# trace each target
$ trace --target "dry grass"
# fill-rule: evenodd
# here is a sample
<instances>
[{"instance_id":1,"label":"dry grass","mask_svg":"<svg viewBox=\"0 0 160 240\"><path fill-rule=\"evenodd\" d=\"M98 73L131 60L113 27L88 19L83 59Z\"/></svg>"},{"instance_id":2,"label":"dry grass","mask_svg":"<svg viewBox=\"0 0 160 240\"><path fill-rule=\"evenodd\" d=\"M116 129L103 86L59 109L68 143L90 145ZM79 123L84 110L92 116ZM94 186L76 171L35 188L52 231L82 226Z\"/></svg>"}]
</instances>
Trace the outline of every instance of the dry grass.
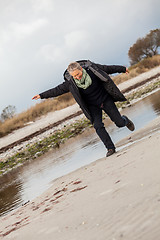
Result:
<instances>
[{"instance_id":1,"label":"dry grass","mask_svg":"<svg viewBox=\"0 0 160 240\"><path fill-rule=\"evenodd\" d=\"M45 100L40 103L37 103L37 104L26 111L19 114L10 119L7 120L3 123L0 122L0 137L2 137L12 132L17 129L21 128L27 124L25 123L31 122L29 121L34 121L39 117L48 113L49 112L59 110L71 105L75 103L75 101L70 93L68 93L53 99L49 99ZM136 76L149 70L155 67L160 65L160 55L158 55L151 58L144 59L144 60L137 64L129 68L130 73L128 75L124 74L120 74L117 76L113 77L114 83L118 84Z\"/></svg>"},{"instance_id":2,"label":"dry grass","mask_svg":"<svg viewBox=\"0 0 160 240\"><path fill-rule=\"evenodd\" d=\"M59 110L71 105L75 103L75 101L70 92L56 98L52 99L43 100L41 103L38 103L34 106L23 112L19 114L14 116L13 118L9 119L2 123L0 123L0 137L2 137L12 132L17 129L22 128L27 123L31 121L34 121L39 117L48 113L49 112Z\"/></svg>"},{"instance_id":3,"label":"dry grass","mask_svg":"<svg viewBox=\"0 0 160 240\"><path fill-rule=\"evenodd\" d=\"M146 72L151 69L155 67L160 66L160 55L156 55L151 58L147 58L143 60L137 64L133 65L134 66L129 67L129 73L128 75L124 73L118 75L112 78L116 84L119 84L125 81L137 76L142 73Z\"/></svg>"}]
</instances>

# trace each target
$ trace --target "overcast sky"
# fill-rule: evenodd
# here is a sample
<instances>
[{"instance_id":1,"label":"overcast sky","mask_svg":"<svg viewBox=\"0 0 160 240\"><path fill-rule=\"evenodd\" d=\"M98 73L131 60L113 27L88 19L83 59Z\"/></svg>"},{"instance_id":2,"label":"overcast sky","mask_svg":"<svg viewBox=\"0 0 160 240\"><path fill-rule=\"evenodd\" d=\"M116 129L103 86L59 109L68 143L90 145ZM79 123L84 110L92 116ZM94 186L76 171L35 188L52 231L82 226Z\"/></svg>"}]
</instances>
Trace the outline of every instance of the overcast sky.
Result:
<instances>
[{"instance_id":1,"label":"overcast sky","mask_svg":"<svg viewBox=\"0 0 160 240\"><path fill-rule=\"evenodd\" d=\"M134 44L137 38L145 36L149 31L160 27L160 0L62 0L0 0L0 114L7 105L15 105L18 112L24 111L37 102L31 100L32 96L55 86L63 81L63 73L69 63L76 60L89 59L95 62L103 64L116 64L129 66L128 52L129 48Z\"/></svg>"}]
</instances>

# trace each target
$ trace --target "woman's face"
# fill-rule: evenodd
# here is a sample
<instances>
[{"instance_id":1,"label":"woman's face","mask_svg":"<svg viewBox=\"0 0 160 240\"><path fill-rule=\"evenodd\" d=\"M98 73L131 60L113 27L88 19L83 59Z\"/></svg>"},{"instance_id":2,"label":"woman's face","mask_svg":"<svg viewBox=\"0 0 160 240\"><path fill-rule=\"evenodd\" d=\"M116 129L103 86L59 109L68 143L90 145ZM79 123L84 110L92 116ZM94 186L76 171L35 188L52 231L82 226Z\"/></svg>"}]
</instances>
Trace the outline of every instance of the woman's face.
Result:
<instances>
[{"instance_id":1,"label":"woman's face","mask_svg":"<svg viewBox=\"0 0 160 240\"><path fill-rule=\"evenodd\" d=\"M77 69L72 72L71 73L72 77L78 80L81 80L83 73L82 68L81 70Z\"/></svg>"}]
</instances>

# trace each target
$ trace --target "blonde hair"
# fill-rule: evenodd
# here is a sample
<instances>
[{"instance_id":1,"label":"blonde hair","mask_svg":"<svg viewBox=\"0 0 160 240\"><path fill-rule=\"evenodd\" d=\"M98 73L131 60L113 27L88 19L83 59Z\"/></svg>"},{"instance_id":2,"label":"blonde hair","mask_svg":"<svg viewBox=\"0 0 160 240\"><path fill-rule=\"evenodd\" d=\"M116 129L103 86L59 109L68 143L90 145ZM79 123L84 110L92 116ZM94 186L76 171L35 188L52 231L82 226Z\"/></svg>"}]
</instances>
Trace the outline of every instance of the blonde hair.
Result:
<instances>
[{"instance_id":1,"label":"blonde hair","mask_svg":"<svg viewBox=\"0 0 160 240\"><path fill-rule=\"evenodd\" d=\"M69 64L67 69L69 73L70 73L78 69L79 70L81 70L81 65L77 62L73 62Z\"/></svg>"}]
</instances>

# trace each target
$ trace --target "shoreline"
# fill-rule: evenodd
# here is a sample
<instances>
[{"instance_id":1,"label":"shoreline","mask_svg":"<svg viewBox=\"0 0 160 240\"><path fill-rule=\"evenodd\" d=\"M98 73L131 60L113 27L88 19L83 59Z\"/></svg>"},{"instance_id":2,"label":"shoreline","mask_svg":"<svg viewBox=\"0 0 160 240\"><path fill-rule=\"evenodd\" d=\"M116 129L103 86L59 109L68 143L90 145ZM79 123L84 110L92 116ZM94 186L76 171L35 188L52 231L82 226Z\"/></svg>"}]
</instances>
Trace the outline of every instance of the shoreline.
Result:
<instances>
[{"instance_id":1,"label":"shoreline","mask_svg":"<svg viewBox=\"0 0 160 240\"><path fill-rule=\"evenodd\" d=\"M40 156L49 151L49 149L54 147L59 147L59 145L71 137L73 137L85 130L85 128L90 127L91 127L91 125L89 121L83 117L82 113L81 115L71 120L72 123L67 125L64 127L65 123L63 121L62 126L59 131L58 129L57 131L53 130L53 133L47 134L52 136L48 137L46 132L45 134L46 134L41 140L40 136L33 138L30 142L26 142L18 145L17 148L15 147L5 153L6 157L2 158L3 154L1 154L0 166L1 168L0 175L3 175L12 170L12 169L21 165L26 161L31 158L36 158ZM159 78L157 78L152 81L152 82L145 84L145 86L140 86L136 89L133 89L129 94L128 92L127 96L130 101L129 105L128 106L128 102L122 103L118 103L117 105L119 109L127 107L136 102L153 93L154 92L159 90L160 84Z\"/></svg>"},{"instance_id":2,"label":"shoreline","mask_svg":"<svg viewBox=\"0 0 160 240\"><path fill-rule=\"evenodd\" d=\"M1 225L0 236L4 239L28 240L29 238L34 239L51 239L53 238L66 240L71 239L81 240L82 239L114 239L135 240L140 239L145 240L158 239L160 232L159 226L160 222L160 212L156 209L159 209L160 200L159 183L160 179L159 170L160 164L159 160L160 152L159 146L160 142L160 116L145 127L130 134L130 136L122 140L123 144L127 141L134 140L136 136L139 136L139 141L135 142L119 151L108 158L101 158L90 164L53 181L52 187L45 191L42 195L13 211L1 218ZM157 129L153 133L151 129ZM144 138L144 131L146 134Z\"/></svg>"}]
</instances>

